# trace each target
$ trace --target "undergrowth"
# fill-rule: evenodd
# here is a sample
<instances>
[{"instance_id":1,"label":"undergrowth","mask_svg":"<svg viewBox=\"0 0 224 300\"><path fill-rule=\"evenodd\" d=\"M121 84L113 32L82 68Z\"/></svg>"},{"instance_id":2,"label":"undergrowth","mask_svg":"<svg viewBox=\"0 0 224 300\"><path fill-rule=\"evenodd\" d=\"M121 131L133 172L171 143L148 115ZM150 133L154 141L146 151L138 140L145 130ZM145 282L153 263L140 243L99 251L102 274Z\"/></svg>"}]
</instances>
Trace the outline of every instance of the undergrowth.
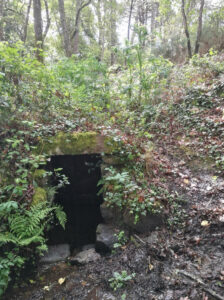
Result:
<instances>
[{"instance_id":1,"label":"undergrowth","mask_svg":"<svg viewBox=\"0 0 224 300\"><path fill-rule=\"evenodd\" d=\"M0 213L1 217L0 232L0 295L4 292L10 280L17 278L28 260L32 261L46 249L45 233L54 215L56 215L61 225L65 225L66 218L61 208L55 205L53 200L54 188L48 190L47 201L32 206L33 196L38 184L34 177L34 172L45 165L48 158L44 153L34 154L39 140L54 135L60 131L89 131L94 130L104 135L109 135L123 143L118 155L123 159L124 168L109 167L102 183L107 205L119 207L123 211L128 210L134 217L136 222L150 211L155 213L167 211L175 215L170 221L177 225L181 207L176 197L171 195L169 191L167 174L171 168L165 154L180 148L190 148L202 158L210 157L222 173L224 166L223 140L224 130L223 124L224 110L223 100L224 86L216 77L224 72L224 65L220 55L212 52L203 57L196 56L185 66L175 66L163 57L155 57L149 53L145 53L141 43L145 33L140 30L138 34L140 43L132 47L127 44L123 54L126 61L126 67L110 69L93 57L86 57L85 59L65 58L59 61L43 65L35 60L32 50L27 50L20 44L11 47L6 43L0 43L0 148L1 152L0 171ZM61 182L67 183L65 178Z\"/></svg>"}]
</instances>

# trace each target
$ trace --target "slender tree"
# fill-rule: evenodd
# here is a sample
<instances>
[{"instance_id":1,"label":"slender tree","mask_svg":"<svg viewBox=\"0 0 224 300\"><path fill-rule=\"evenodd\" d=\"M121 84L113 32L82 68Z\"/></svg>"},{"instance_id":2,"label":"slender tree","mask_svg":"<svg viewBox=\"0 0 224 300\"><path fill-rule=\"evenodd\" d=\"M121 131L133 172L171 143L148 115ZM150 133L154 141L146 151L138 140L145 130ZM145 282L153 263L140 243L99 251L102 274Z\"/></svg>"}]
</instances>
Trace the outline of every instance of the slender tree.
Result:
<instances>
[{"instance_id":1,"label":"slender tree","mask_svg":"<svg viewBox=\"0 0 224 300\"><path fill-rule=\"evenodd\" d=\"M27 33L29 21L30 13L32 2L32 0L29 0L29 2L27 8L25 23L24 28L24 33L22 39L23 42L25 43L27 39Z\"/></svg>"},{"instance_id":2,"label":"slender tree","mask_svg":"<svg viewBox=\"0 0 224 300\"><path fill-rule=\"evenodd\" d=\"M33 5L34 23L35 41L37 50L36 51L36 56L39 61L43 62L43 57L42 53L43 45L43 30L42 17L41 4L41 0L33 0Z\"/></svg>"},{"instance_id":3,"label":"slender tree","mask_svg":"<svg viewBox=\"0 0 224 300\"><path fill-rule=\"evenodd\" d=\"M117 27L116 20L116 13L117 1L115 0L111 0L110 3L110 44L111 60L111 64L112 66L115 62L115 56L114 47L116 46L117 40L117 35L116 31Z\"/></svg>"},{"instance_id":4,"label":"slender tree","mask_svg":"<svg viewBox=\"0 0 224 300\"><path fill-rule=\"evenodd\" d=\"M200 2L200 8L198 20L198 25L197 34L195 46L195 52L193 53L197 54L199 52L200 44L201 37L202 33L202 25L203 11L205 2L206 1L202 0Z\"/></svg>"},{"instance_id":5,"label":"slender tree","mask_svg":"<svg viewBox=\"0 0 224 300\"><path fill-rule=\"evenodd\" d=\"M104 19L102 11L102 5L103 3L103 8L105 8L105 6L103 2L102 4L102 0L97 0L96 6L96 10L98 22L99 37L98 42L100 50L100 53L99 58L101 62L104 58L105 38L105 32L103 19Z\"/></svg>"},{"instance_id":6,"label":"slender tree","mask_svg":"<svg viewBox=\"0 0 224 300\"><path fill-rule=\"evenodd\" d=\"M46 37L50 27L50 18L49 13L48 4L47 0L44 0L45 8L46 12L47 22L45 29L43 30L42 10L41 4L41 0L33 0L33 7L34 23L35 41L37 50L36 51L36 55L37 59L41 62L43 62L43 57L42 53L44 41Z\"/></svg>"},{"instance_id":7,"label":"slender tree","mask_svg":"<svg viewBox=\"0 0 224 300\"><path fill-rule=\"evenodd\" d=\"M87 0L89 1L84 2L81 0L76 0L76 9L75 24L75 28L73 33L71 37L71 39L73 42L73 53L76 54L78 53L79 42L80 24L81 14L82 10L90 4L92 0Z\"/></svg>"},{"instance_id":8,"label":"slender tree","mask_svg":"<svg viewBox=\"0 0 224 300\"><path fill-rule=\"evenodd\" d=\"M182 0L181 10L182 14L184 27L185 33L187 39L187 43L188 55L190 59L192 56L192 50L190 37L188 25L187 18L185 10L185 0Z\"/></svg>"},{"instance_id":9,"label":"slender tree","mask_svg":"<svg viewBox=\"0 0 224 300\"><path fill-rule=\"evenodd\" d=\"M43 33L43 41L44 41L46 37L49 30L51 21L50 17L48 4L48 0L44 0L46 14L47 22L45 29Z\"/></svg>"},{"instance_id":10,"label":"slender tree","mask_svg":"<svg viewBox=\"0 0 224 300\"><path fill-rule=\"evenodd\" d=\"M59 10L60 18L61 30L62 28L63 43L66 57L70 57L72 53L71 49L69 33L68 27L66 19L64 4L64 0L58 0Z\"/></svg>"},{"instance_id":11,"label":"slender tree","mask_svg":"<svg viewBox=\"0 0 224 300\"><path fill-rule=\"evenodd\" d=\"M130 41L130 37L131 23L132 16L134 5L134 1L136 0L131 0L129 13L128 22L128 28L127 37L128 41Z\"/></svg>"},{"instance_id":12,"label":"slender tree","mask_svg":"<svg viewBox=\"0 0 224 300\"><path fill-rule=\"evenodd\" d=\"M0 41L3 41L4 39L3 23L4 11L4 1L6 0L0 0Z\"/></svg>"}]
</instances>

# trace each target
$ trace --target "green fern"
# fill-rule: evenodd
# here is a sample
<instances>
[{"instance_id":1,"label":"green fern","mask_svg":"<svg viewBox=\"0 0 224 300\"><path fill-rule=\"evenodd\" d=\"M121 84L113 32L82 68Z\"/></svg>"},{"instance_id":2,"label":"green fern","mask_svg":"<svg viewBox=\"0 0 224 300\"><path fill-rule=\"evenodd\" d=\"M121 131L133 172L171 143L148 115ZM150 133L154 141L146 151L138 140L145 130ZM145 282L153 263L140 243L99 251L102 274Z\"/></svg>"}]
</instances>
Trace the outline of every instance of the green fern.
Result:
<instances>
[{"instance_id":1,"label":"green fern","mask_svg":"<svg viewBox=\"0 0 224 300\"><path fill-rule=\"evenodd\" d=\"M62 207L58 206L48 207L49 204L45 202L40 203L31 207L30 210L25 210L19 206L16 202L11 201L0 204L0 216L4 216L4 222L0 226L0 247L5 246L12 250L4 253L4 257L0 257L0 297L4 292L10 279L11 268L21 268L29 258L29 257L24 256L24 250L32 245L35 245L35 253L40 254L47 250L46 240L44 234L47 225L53 217L55 215L62 227L65 228L66 218L66 214L63 212ZM19 253L23 253L22 257Z\"/></svg>"},{"instance_id":2,"label":"green fern","mask_svg":"<svg viewBox=\"0 0 224 300\"><path fill-rule=\"evenodd\" d=\"M55 214L60 224L63 228L64 229L65 229L65 225L67 220L66 214L63 210L61 206L56 206L55 209Z\"/></svg>"},{"instance_id":3,"label":"green fern","mask_svg":"<svg viewBox=\"0 0 224 300\"><path fill-rule=\"evenodd\" d=\"M42 245L45 243L44 234L44 230L47 224L52 217L52 213L54 212L61 226L65 228L66 219L66 215L60 206L46 207L46 203L39 203L38 205L32 206L30 210L27 210L22 213L18 212L14 214L11 214L8 220L9 229L7 233L0 233L0 243L6 244L7 243L13 243L19 246L27 246L33 243L36 243Z\"/></svg>"},{"instance_id":4,"label":"green fern","mask_svg":"<svg viewBox=\"0 0 224 300\"><path fill-rule=\"evenodd\" d=\"M2 234L4 233L0 233L0 244L4 244L11 243L17 244L18 242L18 241L13 234L6 232L8 233Z\"/></svg>"}]
</instances>

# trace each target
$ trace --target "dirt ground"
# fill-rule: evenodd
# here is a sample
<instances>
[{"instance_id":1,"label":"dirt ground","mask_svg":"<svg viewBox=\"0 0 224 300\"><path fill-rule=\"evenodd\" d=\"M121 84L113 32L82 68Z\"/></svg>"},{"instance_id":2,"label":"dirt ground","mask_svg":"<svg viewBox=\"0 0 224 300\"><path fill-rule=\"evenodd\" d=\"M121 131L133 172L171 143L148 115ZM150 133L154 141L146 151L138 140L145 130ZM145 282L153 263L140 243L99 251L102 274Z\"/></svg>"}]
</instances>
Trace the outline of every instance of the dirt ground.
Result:
<instances>
[{"instance_id":1,"label":"dirt ground","mask_svg":"<svg viewBox=\"0 0 224 300\"><path fill-rule=\"evenodd\" d=\"M133 233L126 245L112 254L103 257L98 261L82 266L71 266L65 262L53 265L44 271L39 271L35 278L22 283L20 287L13 290L9 290L4 299L9 300L23 300L58 299L97 300L123 299L132 300L148 299L181 300L195 300L224 299L224 180L212 170L198 169L190 169L184 161L173 161L174 167L169 182L171 192L178 192L183 200L182 208L184 213L182 223L171 228L165 226L145 235L137 235ZM127 282L125 286L115 291L110 287L108 280L113 277L113 272L121 272L125 269L128 274L136 273L135 277ZM63 285L58 283L59 278L65 279Z\"/></svg>"}]
</instances>

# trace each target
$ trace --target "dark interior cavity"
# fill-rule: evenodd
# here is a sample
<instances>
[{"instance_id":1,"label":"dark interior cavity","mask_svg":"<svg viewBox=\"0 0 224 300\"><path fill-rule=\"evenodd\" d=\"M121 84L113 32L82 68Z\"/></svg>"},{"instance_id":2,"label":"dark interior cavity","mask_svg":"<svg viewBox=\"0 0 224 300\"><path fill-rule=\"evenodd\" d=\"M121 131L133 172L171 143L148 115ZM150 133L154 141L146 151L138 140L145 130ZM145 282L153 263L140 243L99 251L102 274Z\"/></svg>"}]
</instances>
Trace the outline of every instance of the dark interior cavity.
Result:
<instances>
[{"instance_id":1,"label":"dark interior cavity","mask_svg":"<svg viewBox=\"0 0 224 300\"><path fill-rule=\"evenodd\" d=\"M102 219L100 211L100 206L103 201L102 195L98 195L100 188L97 184L101 177L101 171L100 167L101 161L101 156L96 154L89 155L74 155L52 156L48 168L51 170L58 168L63 168L62 173L68 177L70 184L60 189L55 196L55 203L62 205L67 215L67 221L65 230L59 225L55 226L49 233L49 244L55 244L67 243L71 245L71 248L79 247L88 244L95 243L96 237L96 228L98 224L102 222ZM53 184L57 183L55 179L51 179L54 181Z\"/></svg>"}]
</instances>

